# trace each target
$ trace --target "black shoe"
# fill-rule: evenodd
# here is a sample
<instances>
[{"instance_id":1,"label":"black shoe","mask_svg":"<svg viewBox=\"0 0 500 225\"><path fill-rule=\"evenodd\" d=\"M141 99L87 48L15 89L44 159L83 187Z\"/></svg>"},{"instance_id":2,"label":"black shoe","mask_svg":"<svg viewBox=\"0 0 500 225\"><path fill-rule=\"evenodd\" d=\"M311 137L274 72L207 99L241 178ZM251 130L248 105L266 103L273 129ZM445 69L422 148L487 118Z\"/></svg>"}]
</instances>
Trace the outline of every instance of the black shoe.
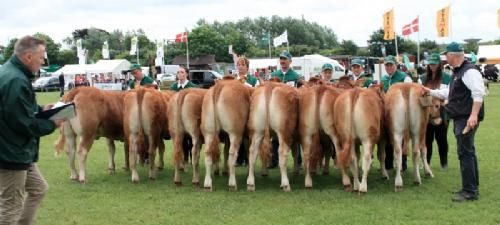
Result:
<instances>
[{"instance_id":1,"label":"black shoe","mask_svg":"<svg viewBox=\"0 0 500 225\"><path fill-rule=\"evenodd\" d=\"M478 200L478 195L470 193L465 191L461 191L461 192L454 195L452 199L453 202L460 202L471 201Z\"/></svg>"}]
</instances>

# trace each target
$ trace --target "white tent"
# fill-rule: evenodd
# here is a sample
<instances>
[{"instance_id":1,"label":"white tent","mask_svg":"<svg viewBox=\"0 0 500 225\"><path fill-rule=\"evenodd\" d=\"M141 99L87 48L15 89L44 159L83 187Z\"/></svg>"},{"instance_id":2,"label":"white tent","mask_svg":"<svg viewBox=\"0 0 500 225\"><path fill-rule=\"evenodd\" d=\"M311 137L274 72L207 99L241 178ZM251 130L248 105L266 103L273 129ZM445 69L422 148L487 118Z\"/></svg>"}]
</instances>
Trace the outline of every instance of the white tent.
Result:
<instances>
[{"instance_id":1,"label":"white tent","mask_svg":"<svg viewBox=\"0 0 500 225\"><path fill-rule=\"evenodd\" d=\"M478 58L486 58L487 61L485 62L488 64L500 64L500 45L480 45L478 49Z\"/></svg>"},{"instance_id":2,"label":"white tent","mask_svg":"<svg viewBox=\"0 0 500 225\"><path fill-rule=\"evenodd\" d=\"M53 75L59 75L62 73L65 75L73 75L73 76L77 74L85 74L87 65L71 64L67 64L58 70L53 73Z\"/></svg>"},{"instance_id":3,"label":"white tent","mask_svg":"<svg viewBox=\"0 0 500 225\"><path fill-rule=\"evenodd\" d=\"M119 77L124 70L128 70L130 66L130 62L127 60L123 59L120 59L116 60L99 60L96 64L92 64L88 65L87 64L86 73L94 74L105 73L112 73L114 77Z\"/></svg>"}]
</instances>

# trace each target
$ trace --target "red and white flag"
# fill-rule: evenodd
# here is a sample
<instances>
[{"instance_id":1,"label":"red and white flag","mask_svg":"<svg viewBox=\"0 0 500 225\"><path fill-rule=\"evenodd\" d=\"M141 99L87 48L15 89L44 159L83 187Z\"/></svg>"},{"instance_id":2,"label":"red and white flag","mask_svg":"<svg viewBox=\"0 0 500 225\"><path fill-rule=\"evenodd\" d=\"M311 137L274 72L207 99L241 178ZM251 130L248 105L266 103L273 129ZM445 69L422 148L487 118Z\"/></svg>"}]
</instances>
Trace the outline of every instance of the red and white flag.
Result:
<instances>
[{"instance_id":1,"label":"red and white flag","mask_svg":"<svg viewBox=\"0 0 500 225\"><path fill-rule=\"evenodd\" d=\"M404 36L408 36L413 33L415 32L419 32L419 17L416 17L411 23L404 26L403 25L402 31L402 35Z\"/></svg>"},{"instance_id":2,"label":"red and white flag","mask_svg":"<svg viewBox=\"0 0 500 225\"><path fill-rule=\"evenodd\" d=\"M184 32L177 34L175 40L176 43L180 43L187 42L188 40L188 32Z\"/></svg>"},{"instance_id":3,"label":"red and white flag","mask_svg":"<svg viewBox=\"0 0 500 225\"><path fill-rule=\"evenodd\" d=\"M412 21L411 26L412 32L419 32L419 17L418 17Z\"/></svg>"},{"instance_id":4,"label":"red and white flag","mask_svg":"<svg viewBox=\"0 0 500 225\"><path fill-rule=\"evenodd\" d=\"M411 26L412 25L408 24L404 26L403 25L402 31L402 35L404 36L408 36L412 33Z\"/></svg>"}]
</instances>

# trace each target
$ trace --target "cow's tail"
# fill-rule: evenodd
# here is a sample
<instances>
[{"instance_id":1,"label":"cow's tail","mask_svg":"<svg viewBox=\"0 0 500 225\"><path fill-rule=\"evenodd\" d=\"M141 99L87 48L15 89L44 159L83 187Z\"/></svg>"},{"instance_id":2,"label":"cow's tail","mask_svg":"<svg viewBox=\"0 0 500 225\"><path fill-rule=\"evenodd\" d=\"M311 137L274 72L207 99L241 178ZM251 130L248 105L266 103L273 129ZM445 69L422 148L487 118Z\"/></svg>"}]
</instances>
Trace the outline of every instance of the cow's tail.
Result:
<instances>
[{"instance_id":1,"label":"cow's tail","mask_svg":"<svg viewBox=\"0 0 500 225\"><path fill-rule=\"evenodd\" d=\"M213 134L213 139L209 147L209 152L206 152L211 155L214 164L219 162L220 158L219 143L220 143L219 134L219 129L218 124L219 126L217 111L217 107L216 109L218 99L222 91L223 86L220 84L215 84L217 85L213 86L212 99L213 113L212 111L213 117L213 123L214 127Z\"/></svg>"},{"instance_id":2,"label":"cow's tail","mask_svg":"<svg viewBox=\"0 0 500 225\"><path fill-rule=\"evenodd\" d=\"M74 101L74 99L77 95L80 92L81 88L75 88L65 94L62 98L62 102L66 103Z\"/></svg>"},{"instance_id":3,"label":"cow's tail","mask_svg":"<svg viewBox=\"0 0 500 225\"><path fill-rule=\"evenodd\" d=\"M263 165L266 166L269 162L271 158L271 147L270 140L271 136L270 127L270 115L269 106L273 88L271 85L267 85L264 90L265 107L265 111L266 115L264 119L265 121L265 126L264 137L262 143L260 147L260 154Z\"/></svg>"},{"instance_id":4,"label":"cow's tail","mask_svg":"<svg viewBox=\"0 0 500 225\"><path fill-rule=\"evenodd\" d=\"M316 168L323 155L323 151L326 151L326 149L322 149L322 147L320 143L320 135L319 133L312 135L312 143L310 149L310 164L312 168ZM318 91L315 88L316 104L314 105L315 123L319 125L319 117L320 119L319 111L319 107L321 99L321 92L319 92L323 90Z\"/></svg>"},{"instance_id":5,"label":"cow's tail","mask_svg":"<svg viewBox=\"0 0 500 225\"><path fill-rule=\"evenodd\" d=\"M351 154L352 145L355 144L353 139L354 135L354 112L355 114L354 108L358 98L360 90L358 88L354 88L350 96L349 97L350 107L347 107L343 110L347 110L347 112L344 119L345 121L344 131L339 131L345 133L341 139L342 143L342 149L340 153L339 160L340 165L344 167L348 167L352 159Z\"/></svg>"},{"instance_id":6,"label":"cow's tail","mask_svg":"<svg viewBox=\"0 0 500 225\"><path fill-rule=\"evenodd\" d=\"M405 113L405 127L403 135L403 142L402 151L402 155L407 156L408 154L408 150L410 135L410 124L411 126L410 117L410 88L408 88L403 90L403 96L405 100L405 108L406 106Z\"/></svg>"},{"instance_id":7,"label":"cow's tail","mask_svg":"<svg viewBox=\"0 0 500 225\"><path fill-rule=\"evenodd\" d=\"M138 115L139 131L137 143L138 151L139 157L140 155L140 160L141 164L144 164L146 157L147 152L146 147L143 127L142 122L143 121L142 110L143 103L145 92L146 94L146 89L142 88L141 88L136 91L137 104L138 110Z\"/></svg>"},{"instance_id":8,"label":"cow's tail","mask_svg":"<svg viewBox=\"0 0 500 225\"><path fill-rule=\"evenodd\" d=\"M60 128L59 132L59 136L57 140L54 143L55 155L56 157L60 155L65 146L66 140L64 133L64 125L61 125Z\"/></svg>"},{"instance_id":9,"label":"cow's tail","mask_svg":"<svg viewBox=\"0 0 500 225\"><path fill-rule=\"evenodd\" d=\"M177 132L181 132L182 122L182 108L185 97L187 92L185 91L181 91L180 93L179 91L176 101L175 110L174 115L175 113L174 119L177 121L172 121L173 125L175 126L175 131ZM180 151L174 151L174 161L176 164L180 164L183 160L184 156L183 157L184 151L182 150ZM174 140L178 143L183 143L183 140ZM183 148L184 146L183 144L179 144L178 148L179 147ZM175 134L170 134L176 136L178 136Z\"/></svg>"}]
</instances>

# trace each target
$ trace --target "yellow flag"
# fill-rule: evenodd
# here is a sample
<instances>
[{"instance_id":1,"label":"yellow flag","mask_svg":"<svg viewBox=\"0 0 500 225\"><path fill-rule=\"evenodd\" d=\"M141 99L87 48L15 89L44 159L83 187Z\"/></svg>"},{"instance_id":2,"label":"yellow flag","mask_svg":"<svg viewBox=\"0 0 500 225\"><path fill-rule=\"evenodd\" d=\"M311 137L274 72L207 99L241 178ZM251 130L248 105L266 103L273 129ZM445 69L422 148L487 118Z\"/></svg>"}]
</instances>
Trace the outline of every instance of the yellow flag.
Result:
<instances>
[{"instance_id":1,"label":"yellow flag","mask_svg":"<svg viewBox=\"0 0 500 225\"><path fill-rule=\"evenodd\" d=\"M394 11L393 9L389 11L385 13L384 12L383 19L384 36L384 40L393 40L395 35L394 30Z\"/></svg>"},{"instance_id":2,"label":"yellow flag","mask_svg":"<svg viewBox=\"0 0 500 225\"><path fill-rule=\"evenodd\" d=\"M437 12L436 27L438 35L438 37L448 37L449 33L449 18L450 6L448 6L442 9Z\"/></svg>"}]
</instances>

